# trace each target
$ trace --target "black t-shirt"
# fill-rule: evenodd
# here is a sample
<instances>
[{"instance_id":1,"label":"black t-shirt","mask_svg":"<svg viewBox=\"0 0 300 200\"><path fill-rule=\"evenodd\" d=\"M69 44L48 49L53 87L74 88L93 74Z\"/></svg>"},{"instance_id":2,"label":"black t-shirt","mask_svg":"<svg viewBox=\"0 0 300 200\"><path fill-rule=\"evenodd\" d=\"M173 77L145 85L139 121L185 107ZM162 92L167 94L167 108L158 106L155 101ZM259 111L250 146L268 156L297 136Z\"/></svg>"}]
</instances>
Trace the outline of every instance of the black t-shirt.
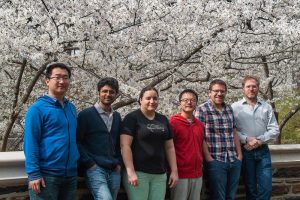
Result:
<instances>
[{"instance_id":1,"label":"black t-shirt","mask_svg":"<svg viewBox=\"0 0 300 200\"><path fill-rule=\"evenodd\" d=\"M163 115L156 113L154 119L152 120L147 119L141 111L140 109L139 109L126 115L123 122L123 129L122 134L126 134L132 136L133 140L131 147L132 151L133 161L134 167L136 171L143 171L141 172L156 174L165 173L166 169L165 161L165 144L166 140L172 139L172 134L171 129L169 125L168 119Z\"/></svg>"}]
</instances>

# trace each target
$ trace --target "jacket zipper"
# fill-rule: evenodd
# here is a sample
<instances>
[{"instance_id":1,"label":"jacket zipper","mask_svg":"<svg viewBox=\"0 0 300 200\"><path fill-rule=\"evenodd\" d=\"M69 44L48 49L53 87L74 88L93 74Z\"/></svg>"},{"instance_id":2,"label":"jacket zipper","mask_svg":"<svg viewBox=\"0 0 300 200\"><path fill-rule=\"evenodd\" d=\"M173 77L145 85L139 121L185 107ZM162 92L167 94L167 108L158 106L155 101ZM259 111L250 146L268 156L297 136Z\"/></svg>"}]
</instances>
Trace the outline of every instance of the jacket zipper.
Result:
<instances>
[{"instance_id":1,"label":"jacket zipper","mask_svg":"<svg viewBox=\"0 0 300 200\"><path fill-rule=\"evenodd\" d=\"M64 114L66 118L68 125L68 148L67 155L67 159L65 167L65 176L67 176L67 172L69 159L70 153L70 130L69 121L67 115L65 111L65 109L67 105L65 105L65 107L63 109Z\"/></svg>"}]
</instances>

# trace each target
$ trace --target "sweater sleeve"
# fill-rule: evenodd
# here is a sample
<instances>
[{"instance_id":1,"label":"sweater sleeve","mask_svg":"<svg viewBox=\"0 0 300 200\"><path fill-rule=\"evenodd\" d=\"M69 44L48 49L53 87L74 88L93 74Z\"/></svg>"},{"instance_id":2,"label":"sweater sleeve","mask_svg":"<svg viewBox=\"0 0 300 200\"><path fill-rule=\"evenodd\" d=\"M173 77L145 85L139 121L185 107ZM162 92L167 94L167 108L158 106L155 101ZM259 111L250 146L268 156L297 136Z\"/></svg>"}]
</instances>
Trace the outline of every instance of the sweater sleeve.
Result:
<instances>
[{"instance_id":1,"label":"sweater sleeve","mask_svg":"<svg viewBox=\"0 0 300 200\"><path fill-rule=\"evenodd\" d=\"M83 164L86 168L89 168L95 164L94 160L89 156L87 151L83 144L83 142L87 129L87 120L89 119L88 117L84 115L84 112L80 112L78 116L77 123L77 142L78 150L80 154L79 162Z\"/></svg>"},{"instance_id":2,"label":"sweater sleeve","mask_svg":"<svg viewBox=\"0 0 300 200\"><path fill-rule=\"evenodd\" d=\"M123 162L121 153L120 142L120 134L123 127L122 122L122 120L120 115L118 112L118 115L117 115L119 119L119 135L116 142L116 151L117 159L119 160L119 164L121 164L122 166Z\"/></svg>"},{"instance_id":3,"label":"sweater sleeve","mask_svg":"<svg viewBox=\"0 0 300 200\"><path fill-rule=\"evenodd\" d=\"M26 114L25 121L24 143L25 164L26 172L28 176L29 181L36 180L42 178L41 172L40 171L39 160L40 146L39 146L41 138L42 124L43 122L41 114L38 109L39 108L33 107L31 107Z\"/></svg>"}]
</instances>

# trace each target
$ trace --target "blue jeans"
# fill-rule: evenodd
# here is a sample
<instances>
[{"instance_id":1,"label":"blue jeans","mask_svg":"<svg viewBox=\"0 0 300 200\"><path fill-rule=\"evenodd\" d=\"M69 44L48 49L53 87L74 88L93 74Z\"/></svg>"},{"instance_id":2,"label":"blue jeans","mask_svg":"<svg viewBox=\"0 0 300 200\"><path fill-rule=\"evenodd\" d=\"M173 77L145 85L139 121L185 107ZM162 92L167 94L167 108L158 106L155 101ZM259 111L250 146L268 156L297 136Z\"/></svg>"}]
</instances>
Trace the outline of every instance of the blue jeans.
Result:
<instances>
[{"instance_id":1,"label":"blue jeans","mask_svg":"<svg viewBox=\"0 0 300 200\"><path fill-rule=\"evenodd\" d=\"M238 186L239 182L241 167L241 163L243 163L239 160L236 160L232 162L226 161L228 162L223 162L216 160L212 160L214 161L207 162L207 170L209 183L210 193L210 199L213 200L234 200Z\"/></svg>"},{"instance_id":2,"label":"blue jeans","mask_svg":"<svg viewBox=\"0 0 300 200\"><path fill-rule=\"evenodd\" d=\"M94 198L94 200L116 200L117 196L120 186L121 177L120 175L120 171L110 170L97 166L95 167L89 168L86 172L86 180L88 187L90 190Z\"/></svg>"},{"instance_id":3,"label":"blue jeans","mask_svg":"<svg viewBox=\"0 0 300 200\"><path fill-rule=\"evenodd\" d=\"M48 176L43 176L45 183L46 187L41 187L41 191L38 195L30 189L29 190L29 195L31 200L72 200L76 199L77 183L77 177L58 177L52 176L46 175Z\"/></svg>"},{"instance_id":4,"label":"blue jeans","mask_svg":"<svg viewBox=\"0 0 300 200\"><path fill-rule=\"evenodd\" d=\"M245 174L246 194L246 200L266 200L270 199L272 191L272 173L271 158L268 146L266 145L259 148L249 151L243 148L243 165Z\"/></svg>"}]
</instances>

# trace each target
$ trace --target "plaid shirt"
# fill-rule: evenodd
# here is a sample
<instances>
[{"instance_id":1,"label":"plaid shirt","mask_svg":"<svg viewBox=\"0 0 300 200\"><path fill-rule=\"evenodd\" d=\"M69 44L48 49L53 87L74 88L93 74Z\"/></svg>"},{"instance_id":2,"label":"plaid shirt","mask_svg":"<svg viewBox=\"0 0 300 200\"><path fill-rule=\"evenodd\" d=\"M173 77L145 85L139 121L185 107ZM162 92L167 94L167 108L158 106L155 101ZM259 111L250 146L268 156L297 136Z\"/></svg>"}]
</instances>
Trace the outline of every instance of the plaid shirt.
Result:
<instances>
[{"instance_id":1,"label":"plaid shirt","mask_svg":"<svg viewBox=\"0 0 300 200\"><path fill-rule=\"evenodd\" d=\"M237 159L237 154L235 145L234 140L234 136L233 131L235 127L235 122L232 108L224 103L221 112L217 111L213 106L211 100L209 100L202 104L197 108L195 112L195 116L201 120L205 125L205 139L208 146L208 150L213 158L219 161L226 162L229 160L231 163Z\"/></svg>"}]
</instances>

